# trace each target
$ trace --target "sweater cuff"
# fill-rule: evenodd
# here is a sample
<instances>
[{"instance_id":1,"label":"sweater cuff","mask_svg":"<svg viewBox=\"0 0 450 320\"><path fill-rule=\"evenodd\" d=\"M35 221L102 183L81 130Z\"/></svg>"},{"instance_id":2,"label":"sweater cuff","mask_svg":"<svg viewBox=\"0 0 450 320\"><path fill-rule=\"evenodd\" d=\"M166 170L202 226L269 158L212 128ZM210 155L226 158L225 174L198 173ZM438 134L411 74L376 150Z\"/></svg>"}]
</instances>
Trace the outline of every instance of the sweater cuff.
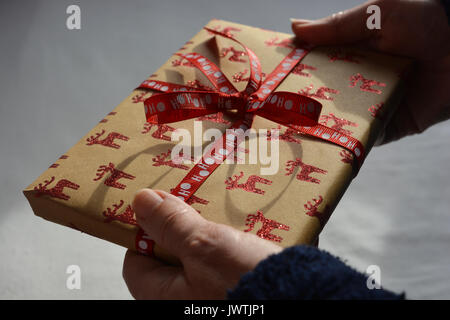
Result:
<instances>
[{"instance_id":1,"label":"sweater cuff","mask_svg":"<svg viewBox=\"0 0 450 320\"><path fill-rule=\"evenodd\" d=\"M227 299L272 299L276 300L299 299L387 299L391 300L404 299L404 294L398 294L382 289L368 289L367 284L368 276L353 269L337 258L326 252L310 246L295 246L284 250L278 254L270 256L258 264L254 270L249 272L243 276L237 286L233 289L228 291Z\"/></svg>"}]
</instances>

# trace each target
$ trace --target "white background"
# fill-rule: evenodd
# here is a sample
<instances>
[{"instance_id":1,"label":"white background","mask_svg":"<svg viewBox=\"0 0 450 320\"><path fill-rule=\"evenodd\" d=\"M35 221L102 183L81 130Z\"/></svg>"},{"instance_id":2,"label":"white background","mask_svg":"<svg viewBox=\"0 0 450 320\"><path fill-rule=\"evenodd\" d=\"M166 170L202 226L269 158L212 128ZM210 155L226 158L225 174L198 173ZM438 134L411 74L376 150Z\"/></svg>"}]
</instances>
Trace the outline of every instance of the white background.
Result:
<instances>
[{"instance_id":1,"label":"white background","mask_svg":"<svg viewBox=\"0 0 450 320\"><path fill-rule=\"evenodd\" d=\"M260 0L244 1L190 0L132 1L0 1L0 299L131 299L120 274L125 249L34 216L21 191L123 99L133 88L154 71L187 40L213 17L290 33L289 17L318 18L357 5L358 1L315 0L277 1ZM382 285L394 291L406 291L409 298L450 298L450 284L447 279L450 269L449 245L450 241L450 171L450 121L435 126L424 133L373 150L359 174L348 190L322 234L320 247L337 255L362 272L371 264L380 265ZM66 290L66 267L71 264L80 265L82 273L82 290ZM81 8L81 31L66 30L66 7L77 3Z\"/></svg>"}]
</instances>

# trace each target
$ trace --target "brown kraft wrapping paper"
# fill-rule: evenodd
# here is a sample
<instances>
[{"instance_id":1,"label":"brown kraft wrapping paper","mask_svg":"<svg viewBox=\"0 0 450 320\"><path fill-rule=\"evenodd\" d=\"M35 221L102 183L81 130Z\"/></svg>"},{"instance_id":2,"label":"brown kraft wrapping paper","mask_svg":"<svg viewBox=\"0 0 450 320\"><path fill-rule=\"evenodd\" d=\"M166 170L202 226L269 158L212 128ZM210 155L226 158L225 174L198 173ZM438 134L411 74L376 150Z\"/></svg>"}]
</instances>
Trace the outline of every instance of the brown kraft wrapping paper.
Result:
<instances>
[{"instance_id":1,"label":"brown kraft wrapping paper","mask_svg":"<svg viewBox=\"0 0 450 320\"><path fill-rule=\"evenodd\" d=\"M35 214L46 219L135 250L138 227L130 204L136 191L142 188L160 189L169 192L182 180L195 163L176 165L171 160L170 151L179 141L171 141L171 135L178 129L188 129L194 139L194 119L158 126L146 124L143 101L153 93L149 90L136 89L77 143L35 180L24 192ZM221 164L188 202L206 219L232 226L240 230L254 233L263 238L285 247L297 244L313 244L355 174L350 153L339 146L299 134L284 126L257 116L251 128L268 130L279 128L279 168L275 175L261 175L259 164L231 164ZM312 50L295 68L276 90L300 93L316 99L323 105L319 122L358 139L364 146L367 155L395 108L401 92L401 76L409 64L409 60L352 47L319 47ZM206 27L231 34L256 53L260 60L263 73L269 74L294 47L291 35L219 20L211 20ZM244 90L248 73L248 61L243 49L229 39L215 37L203 29L180 49L181 53L198 52L217 64L239 91ZM208 79L175 54L149 78L179 84L191 84L200 88L209 86ZM216 128L224 132L230 126L232 118L227 115L217 114L201 119L202 129ZM155 245L154 254L164 259L171 260L167 252Z\"/></svg>"}]
</instances>

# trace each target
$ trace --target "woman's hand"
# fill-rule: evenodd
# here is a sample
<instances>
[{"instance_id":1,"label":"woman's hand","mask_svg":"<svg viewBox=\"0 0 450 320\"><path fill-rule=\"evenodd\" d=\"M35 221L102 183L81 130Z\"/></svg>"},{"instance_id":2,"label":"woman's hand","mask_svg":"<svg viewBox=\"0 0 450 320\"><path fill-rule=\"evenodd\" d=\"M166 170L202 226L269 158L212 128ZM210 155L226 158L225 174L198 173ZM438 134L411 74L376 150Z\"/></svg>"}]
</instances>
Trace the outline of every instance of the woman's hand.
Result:
<instances>
[{"instance_id":1,"label":"woman's hand","mask_svg":"<svg viewBox=\"0 0 450 320\"><path fill-rule=\"evenodd\" d=\"M405 56L417 60L411 74L406 81L406 90L404 98L395 114L386 128L385 135L381 140L382 144L411 134L423 132L427 128L436 123L450 118L450 26L444 9L439 0L377 0L368 2L359 6L316 21L302 20L292 20L292 29L297 37L307 42L318 45L329 45L356 44L387 53ZM365 24L370 14L366 12L368 5L379 5L381 13L381 29L369 30Z\"/></svg>"},{"instance_id":2,"label":"woman's hand","mask_svg":"<svg viewBox=\"0 0 450 320\"><path fill-rule=\"evenodd\" d=\"M226 297L227 289L232 289L238 282L241 276L252 269L262 260L272 254L280 253L282 248L268 241L251 234L245 233L228 226L207 221L191 207L178 198L163 191L153 191L149 189L143 189L137 193L132 205L139 225L160 247L167 250L181 261L182 266L178 267L168 265L153 258L128 251L125 257L123 269L123 277L133 297L140 299L222 299Z\"/></svg>"}]
</instances>

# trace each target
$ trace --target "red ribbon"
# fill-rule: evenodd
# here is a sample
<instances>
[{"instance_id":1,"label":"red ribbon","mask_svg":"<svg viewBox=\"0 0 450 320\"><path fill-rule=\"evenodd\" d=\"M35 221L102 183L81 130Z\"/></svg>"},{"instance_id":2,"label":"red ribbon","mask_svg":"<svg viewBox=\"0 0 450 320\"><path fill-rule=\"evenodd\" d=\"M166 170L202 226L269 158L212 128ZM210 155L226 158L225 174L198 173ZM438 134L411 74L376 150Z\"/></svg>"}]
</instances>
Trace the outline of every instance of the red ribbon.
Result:
<instances>
[{"instance_id":1,"label":"red ribbon","mask_svg":"<svg viewBox=\"0 0 450 320\"><path fill-rule=\"evenodd\" d=\"M235 41L245 49L250 63L250 73L249 80L245 89L239 92L216 65L205 57L197 53L183 54L176 54L188 61L205 75L214 86L214 90L200 90L193 87L149 79L143 82L138 88L146 88L161 92L152 96L144 101L146 118L150 124L165 124L199 117L219 112L234 111L241 117L230 128L235 129L240 128L245 130L251 127L254 116L257 115L291 128L300 133L322 139L343 147L354 154L358 170L364 159L364 147L358 140L352 137L318 123L322 107L318 101L296 93L279 91L273 92L295 67L307 54L312 47L297 48L292 50L263 82L261 67L258 57L247 47L230 35L212 29L204 28L209 32ZM190 198L209 176L235 148L234 140L236 136L224 134L222 141L216 142L202 158L172 191L171 193L186 201ZM148 242L145 249L137 245L138 252L146 253L152 252ZM142 243L144 233L138 232L136 244Z\"/></svg>"}]
</instances>

